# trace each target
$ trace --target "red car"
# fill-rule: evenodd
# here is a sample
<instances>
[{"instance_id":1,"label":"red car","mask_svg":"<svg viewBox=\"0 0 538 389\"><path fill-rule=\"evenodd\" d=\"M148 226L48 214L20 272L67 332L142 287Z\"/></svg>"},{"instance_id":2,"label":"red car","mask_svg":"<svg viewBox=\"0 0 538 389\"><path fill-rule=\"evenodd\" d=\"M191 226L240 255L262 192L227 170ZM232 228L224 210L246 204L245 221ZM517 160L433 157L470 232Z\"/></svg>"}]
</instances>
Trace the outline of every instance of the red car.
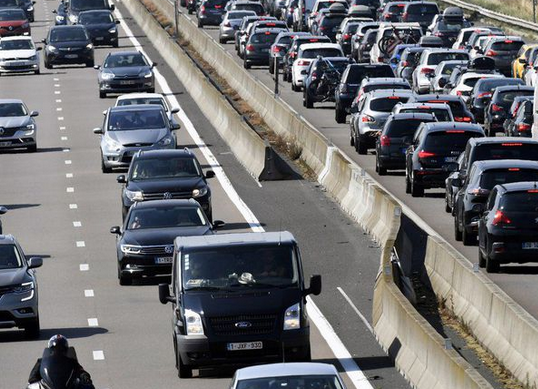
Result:
<instances>
[{"instance_id":1,"label":"red car","mask_svg":"<svg viewBox=\"0 0 538 389\"><path fill-rule=\"evenodd\" d=\"M30 24L26 16L25 12L21 9L0 9L0 37L18 35L30 35L31 33Z\"/></svg>"}]
</instances>

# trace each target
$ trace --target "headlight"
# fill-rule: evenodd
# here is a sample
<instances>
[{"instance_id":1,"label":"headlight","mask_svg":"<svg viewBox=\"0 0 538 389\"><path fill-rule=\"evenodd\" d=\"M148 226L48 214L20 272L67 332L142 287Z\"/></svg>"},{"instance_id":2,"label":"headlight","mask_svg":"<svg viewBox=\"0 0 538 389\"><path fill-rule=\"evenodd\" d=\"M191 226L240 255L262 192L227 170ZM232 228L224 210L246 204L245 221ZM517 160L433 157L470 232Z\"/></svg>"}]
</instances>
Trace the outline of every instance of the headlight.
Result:
<instances>
[{"instance_id":1,"label":"headlight","mask_svg":"<svg viewBox=\"0 0 538 389\"><path fill-rule=\"evenodd\" d=\"M37 55L34 55L28 58L27 59L27 60L32 61L38 60L37 59Z\"/></svg>"},{"instance_id":2,"label":"headlight","mask_svg":"<svg viewBox=\"0 0 538 389\"><path fill-rule=\"evenodd\" d=\"M28 28L30 27L28 26L30 26L28 22L24 23L22 26L21 24L21 28L25 29Z\"/></svg>"},{"instance_id":3,"label":"headlight","mask_svg":"<svg viewBox=\"0 0 538 389\"><path fill-rule=\"evenodd\" d=\"M33 298L34 294L34 283L32 282L25 282L27 283L22 283L22 284L13 289L13 292L17 294L25 294L30 293L30 296L21 299L21 301L27 301Z\"/></svg>"},{"instance_id":4,"label":"headlight","mask_svg":"<svg viewBox=\"0 0 538 389\"><path fill-rule=\"evenodd\" d=\"M300 304L298 303L289 307L286 311L284 317L284 323L283 328L284 330L288 330L299 329L300 327Z\"/></svg>"},{"instance_id":5,"label":"headlight","mask_svg":"<svg viewBox=\"0 0 538 389\"><path fill-rule=\"evenodd\" d=\"M63 22L65 20L65 16L60 15L56 15L56 20L59 22Z\"/></svg>"},{"instance_id":6,"label":"headlight","mask_svg":"<svg viewBox=\"0 0 538 389\"><path fill-rule=\"evenodd\" d=\"M139 254L141 251L141 246L123 244L119 246L121 250L124 254Z\"/></svg>"},{"instance_id":7,"label":"headlight","mask_svg":"<svg viewBox=\"0 0 538 389\"><path fill-rule=\"evenodd\" d=\"M101 73L101 78L104 80L110 80L114 78L114 74L110 72L105 72Z\"/></svg>"},{"instance_id":8,"label":"headlight","mask_svg":"<svg viewBox=\"0 0 538 389\"><path fill-rule=\"evenodd\" d=\"M151 78L153 74L151 73L153 72L149 71L148 72L143 74L143 77L146 78Z\"/></svg>"},{"instance_id":9,"label":"headlight","mask_svg":"<svg viewBox=\"0 0 538 389\"><path fill-rule=\"evenodd\" d=\"M28 12L32 12L34 9L34 8L31 4L27 9Z\"/></svg>"},{"instance_id":10,"label":"headlight","mask_svg":"<svg viewBox=\"0 0 538 389\"><path fill-rule=\"evenodd\" d=\"M28 124L24 129L25 133L23 134L26 136L30 136L34 134L35 126L34 124Z\"/></svg>"},{"instance_id":11,"label":"headlight","mask_svg":"<svg viewBox=\"0 0 538 389\"><path fill-rule=\"evenodd\" d=\"M87 44L85 48L88 50L91 50L93 48L93 44L89 43L90 44Z\"/></svg>"},{"instance_id":12,"label":"headlight","mask_svg":"<svg viewBox=\"0 0 538 389\"><path fill-rule=\"evenodd\" d=\"M166 146L171 144L173 140L171 137L167 136L161 139L161 140L157 142L157 144L162 146Z\"/></svg>"},{"instance_id":13,"label":"headlight","mask_svg":"<svg viewBox=\"0 0 538 389\"><path fill-rule=\"evenodd\" d=\"M202 188L198 188L193 190L192 195L193 198L201 197L207 194L208 192L207 186Z\"/></svg>"},{"instance_id":14,"label":"headlight","mask_svg":"<svg viewBox=\"0 0 538 389\"><path fill-rule=\"evenodd\" d=\"M70 17L69 18L70 22L74 24L77 23L78 19L78 17L76 15L72 14L68 16Z\"/></svg>"},{"instance_id":15,"label":"headlight","mask_svg":"<svg viewBox=\"0 0 538 389\"><path fill-rule=\"evenodd\" d=\"M109 33L114 34L117 32L117 28L115 27L111 28L108 30Z\"/></svg>"},{"instance_id":16,"label":"headlight","mask_svg":"<svg viewBox=\"0 0 538 389\"><path fill-rule=\"evenodd\" d=\"M121 146L122 145L118 142L114 140L107 137L104 137L104 142L107 149L114 151L119 151L119 149Z\"/></svg>"},{"instance_id":17,"label":"headlight","mask_svg":"<svg viewBox=\"0 0 538 389\"><path fill-rule=\"evenodd\" d=\"M185 309L185 313L186 331L187 335L202 335L204 334L201 316L197 313L189 309Z\"/></svg>"},{"instance_id":18,"label":"headlight","mask_svg":"<svg viewBox=\"0 0 538 389\"><path fill-rule=\"evenodd\" d=\"M48 44L47 49L51 52L56 52L57 50L57 48L55 46L49 45Z\"/></svg>"},{"instance_id":19,"label":"headlight","mask_svg":"<svg viewBox=\"0 0 538 389\"><path fill-rule=\"evenodd\" d=\"M128 199L132 201L143 201L143 192L139 191L135 191L125 190L125 194Z\"/></svg>"}]
</instances>

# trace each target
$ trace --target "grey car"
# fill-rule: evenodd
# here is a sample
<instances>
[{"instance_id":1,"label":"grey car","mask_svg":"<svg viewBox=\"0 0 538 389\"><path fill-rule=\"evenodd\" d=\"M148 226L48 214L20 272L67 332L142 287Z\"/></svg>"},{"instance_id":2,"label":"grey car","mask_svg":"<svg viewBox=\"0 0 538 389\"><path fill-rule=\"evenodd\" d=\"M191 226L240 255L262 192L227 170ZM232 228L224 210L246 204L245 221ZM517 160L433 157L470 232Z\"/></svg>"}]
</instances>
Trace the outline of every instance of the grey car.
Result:
<instances>
[{"instance_id":1,"label":"grey car","mask_svg":"<svg viewBox=\"0 0 538 389\"><path fill-rule=\"evenodd\" d=\"M174 130L179 129L179 125L170 121L163 107L159 105L133 105L108 108L106 112L102 128L94 128L93 133L101 135L100 147L101 151L101 166L103 173L109 173L114 168L128 168L135 152L141 150L174 149L177 142Z\"/></svg>"},{"instance_id":2,"label":"grey car","mask_svg":"<svg viewBox=\"0 0 538 389\"><path fill-rule=\"evenodd\" d=\"M34 152L37 150L37 140L36 136L37 130L37 126L34 118L40 114L36 111L29 111L25 104L21 100L15 99L0 99L0 150L4 149L25 148L29 151Z\"/></svg>"},{"instance_id":3,"label":"grey car","mask_svg":"<svg viewBox=\"0 0 538 389\"><path fill-rule=\"evenodd\" d=\"M230 40L234 40L236 31L238 31L244 17L249 16L256 16L256 13L253 11L246 10L244 11L228 11L224 16L223 20L220 24L219 31L219 43L226 43Z\"/></svg>"},{"instance_id":4,"label":"grey car","mask_svg":"<svg viewBox=\"0 0 538 389\"><path fill-rule=\"evenodd\" d=\"M36 338L39 336L40 328L38 308L38 287L34 269L38 267L42 266L42 259L38 257L27 258L16 239L10 235L0 235L0 328L11 328L16 327L24 329L26 337L31 338Z\"/></svg>"}]
</instances>

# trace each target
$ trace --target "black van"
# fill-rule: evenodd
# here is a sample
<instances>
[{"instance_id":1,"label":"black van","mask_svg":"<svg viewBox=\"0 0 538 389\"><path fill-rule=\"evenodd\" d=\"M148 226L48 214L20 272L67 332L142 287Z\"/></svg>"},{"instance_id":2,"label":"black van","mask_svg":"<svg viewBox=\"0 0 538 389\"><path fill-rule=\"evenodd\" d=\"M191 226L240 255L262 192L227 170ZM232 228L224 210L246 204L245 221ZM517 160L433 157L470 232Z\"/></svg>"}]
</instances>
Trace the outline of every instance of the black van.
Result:
<instances>
[{"instance_id":1,"label":"black van","mask_svg":"<svg viewBox=\"0 0 538 389\"><path fill-rule=\"evenodd\" d=\"M317 295L321 292L321 276L315 275L310 278L310 288L305 287L299 248L292 234L288 232L255 233L224 234L202 237L178 237L175 241L171 290L168 284L159 284L159 297L162 304L171 302L173 306L173 333L176 364L180 378L190 378L194 368L230 365L251 364L255 362L292 361L310 361L309 321L306 311L306 296L310 294Z\"/></svg>"}]
</instances>

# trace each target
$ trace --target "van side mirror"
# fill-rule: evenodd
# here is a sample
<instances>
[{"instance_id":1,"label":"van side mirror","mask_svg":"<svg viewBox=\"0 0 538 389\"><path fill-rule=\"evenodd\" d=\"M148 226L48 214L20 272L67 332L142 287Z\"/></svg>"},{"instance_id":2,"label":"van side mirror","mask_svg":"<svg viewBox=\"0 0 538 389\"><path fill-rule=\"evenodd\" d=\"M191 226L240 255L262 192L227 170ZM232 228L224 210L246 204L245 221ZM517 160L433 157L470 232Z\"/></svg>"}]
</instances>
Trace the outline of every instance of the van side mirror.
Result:
<instances>
[{"instance_id":1,"label":"van side mirror","mask_svg":"<svg viewBox=\"0 0 538 389\"><path fill-rule=\"evenodd\" d=\"M42 266L43 265L43 261L41 257L31 257L28 261L28 269L37 268Z\"/></svg>"},{"instance_id":2,"label":"van side mirror","mask_svg":"<svg viewBox=\"0 0 538 389\"><path fill-rule=\"evenodd\" d=\"M121 233L121 230L119 226L114 226L110 228L110 233L118 235Z\"/></svg>"},{"instance_id":3,"label":"van side mirror","mask_svg":"<svg viewBox=\"0 0 538 389\"><path fill-rule=\"evenodd\" d=\"M170 295L170 292L169 285L165 283L162 283L158 285L159 291L159 299L161 303L162 304L166 304L170 302L175 302L175 298L174 297Z\"/></svg>"},{"instance_id":4,"label":"van side mirror","mask_svg":"<svg viewBox=\"0 0 538 389\"><path fill-rule=\"evenodd\" d=\"M127 183L127 180L125 175L121 175L117 176L117 180L116 178L117 183L123 184Z\"/></svg>"},{"instance_id":5,"label":"van side mirror","mask_svg":"<svg viewBox=\"0 0 538 389\"><path fill-rule=\"evenodd\" d=\"M215 177L215 175L214 171L210 170L208 170L205 174L205 178L207 178L207 179Z\"/></svg>"},{"instance_id":6,"label":"van side mirror","mask_svg":"<svg viewBox=\"0 0 538 389\"><path fill-rule=\"evenodd\" d=\"M306 289L304 294L307 295L311 294L315 295L319 295L321 293L322 289L322 280L321 275L312 275L310 279L310 288Z\"/></svg>"}]
</instances>

